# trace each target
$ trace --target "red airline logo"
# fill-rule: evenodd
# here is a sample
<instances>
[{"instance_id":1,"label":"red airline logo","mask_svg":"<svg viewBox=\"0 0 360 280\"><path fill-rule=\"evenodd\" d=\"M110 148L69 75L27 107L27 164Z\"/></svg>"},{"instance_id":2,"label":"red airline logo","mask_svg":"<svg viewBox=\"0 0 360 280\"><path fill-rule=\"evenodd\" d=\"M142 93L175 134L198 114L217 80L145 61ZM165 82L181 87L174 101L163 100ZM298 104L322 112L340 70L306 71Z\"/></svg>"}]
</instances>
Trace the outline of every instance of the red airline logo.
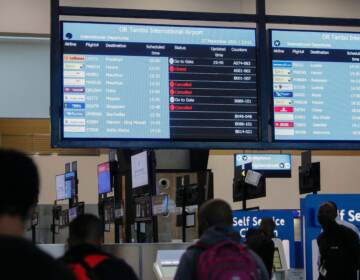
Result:
<instances>
[{"instance_id":1,"label":"red airline logo","mask_svg":"<svg viewBox=\"0 0 360 280\"><path fill-rule=\"evenodd\" d=\"M274 107L275 112L281 112L286 113L293 112L294 110L294 108L290 106L276 106L278 107Z\"/></svg>"},{"instance_id":2,"label":"red airline logo","mask_svg":"<svg viewBox=\"0 0 360 280\"><path fill-rule=\"evenodd\" d=\"M278 128L293 128L294 126L294 122L275 122L275 127Z\"/></svg>"}]
</instances>

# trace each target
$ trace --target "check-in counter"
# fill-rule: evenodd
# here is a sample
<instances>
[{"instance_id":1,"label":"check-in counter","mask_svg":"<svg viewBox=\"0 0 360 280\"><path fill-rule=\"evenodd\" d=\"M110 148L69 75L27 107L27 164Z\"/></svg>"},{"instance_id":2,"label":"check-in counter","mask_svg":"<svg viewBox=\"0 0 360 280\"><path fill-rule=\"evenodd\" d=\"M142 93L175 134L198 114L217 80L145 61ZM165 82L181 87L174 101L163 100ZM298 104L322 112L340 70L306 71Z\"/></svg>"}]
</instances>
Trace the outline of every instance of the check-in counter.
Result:
<instances>
[{"instance_id":1,"label":"check-in counter","mask_svg":"<svg viewBox=\"0 0 360 280\"><path fill-rule=\"evenodd\" d=\"M156 276L154 272L154 263L156 263L158 250L159 251L169 250L173 251L182 250L182 253L189 245L190 247L191 243L126 243L122 244L105 244L101 247L107 252L126 261L134 270L141 280L157 280ZM60 257L64 254L65 250L65 244L42 244L38 247L40 248L56 258Z\"/></svg>"}]
</instances>

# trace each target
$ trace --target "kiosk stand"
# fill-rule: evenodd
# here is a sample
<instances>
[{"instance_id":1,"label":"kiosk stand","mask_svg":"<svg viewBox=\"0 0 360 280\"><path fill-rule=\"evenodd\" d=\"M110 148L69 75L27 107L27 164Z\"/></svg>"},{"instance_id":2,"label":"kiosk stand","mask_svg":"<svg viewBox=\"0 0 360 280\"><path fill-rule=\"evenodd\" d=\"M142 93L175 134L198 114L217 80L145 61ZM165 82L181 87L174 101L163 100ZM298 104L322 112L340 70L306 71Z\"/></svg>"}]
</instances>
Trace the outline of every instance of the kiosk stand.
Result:
<instances>
[{"instance_id":1,"label":"kiosk stand","mask_svg":"<svg viewBox=\"0 0 360 280\"><path fill-rule=\"evenodd\" d=\"M29 226L28 230L31 230L31 239L34 244L36 244L36 226L38 225L39 221L39 214L37 210L35 209L32 215L30 222L30 228Z\"/></svg>"},{"instance_id":2,"label":"kiosk stand","mask_svg":"<svg viewBox=\"0 0 360 280\"><path fill-rule=\"evenodd\" d=\"M184 176L182 177L178 177L177 183L176 194L176 206L181 208L181 217L182 237L182 241L186 243L186 228L189 226L194 226L194 223L189 225L188 218L189 215L195 215L194 213L188 214L186 207L201 204L200 199L200 193L199 189L198 184L189 184L190 180L190 176Z\"/></svg>"},{"instance_id":3,"label":"kiosk stand","mask_svg":"<svg viewBox=\"0 0 360 280\"><path fill-rule=\"evenodd\" d=\"M104 232L111 232L111 224L114 224L114 238L115 243L119 243L122 241L121 234L121 226L124 224L122 220L124 212L122 204L122 183L121 176L120 167L119 163L116 158L117 154L116 151L109 151L109 158L108 162L105 162L98 165L97 176L98 174L98 203L99 215L103 223Z\"/></svg>"},{"instance_id":4,"label":"kiosk stand","mask_svg":"<svg viewBox=\"0 0 360 280\"><path fill-rule=\"evenodd\" d=\"M181 257L185 251L186 250L159 250L157 253L156 261L153 266L153 269L157 280L170 280L174 279Z\"/></svg>"},{"instance_id":5,"label":"kiosk stand","mask_svg":"<svg viewBox=\"0 0 360 280\"><path fill-rule=\"evenodd\" d=\"M52 243L55 244L56 242L56 236L59 232L60 229L66 227L69 223L69 221L75 218L79 214L84 213L84 202L78 202L78 184L79 182L77 178L77 163L75 160L74 162L65 164L65 174L60 175L56 176L56 187L57 197L54 203L52 212L52 223L51 227L52 239ZM58 201L62 200L68 200L68 209L63 210L61 205L58 205Z\"/></svg>"},{"instance_id":6,"label":"kiosk stand","mask_svg":"<svg viewBox=\"0 0 360 280\"><path fill-rule=\"evenodd\" d=\"M253 179L248 177L254 177L250 174L260 174L252 171L252 167L251 163L245 165L244 169L236 168L235 173L233 184L233 198L234 202L237 201L242 201L242 210L249 210L260 209L257 207L247 208L247 199L253 199L266 196L266 182L263 176L258 177L256 182L249 182ZM258 176L260 175L255 175Z\"/></svg>"},{"instance_id":7,"label":"kiosk stand","mask_svg":"<svg viewBox=\"0 0 360 280\"><path fill-rule=\"evenodd\" d=\"M289 266L287 263L284 250L283 244L280 239L274 238L276 239L273 239L275 247L274 257L273 262L273 267L274 269L273 276L272 280L284 280L288 279L287 275L289 270Z\"/></svg>"},{"instance_id":8,"label":"kiosk stand","mask_svg":"<svg viewBox=\"0 0 360 280\"><path fill-rule=\"evenodd\" d=\"M131 200L133 203L133 211L136 236L137 242L141 243L150 242L158 242L158 234L157 217L152 214L152 196L156 196L156 182L155 169L156 165L155 154L153 150L147 150L140 152L136 152L131 155Z\"/></svg>"}]
</instances>

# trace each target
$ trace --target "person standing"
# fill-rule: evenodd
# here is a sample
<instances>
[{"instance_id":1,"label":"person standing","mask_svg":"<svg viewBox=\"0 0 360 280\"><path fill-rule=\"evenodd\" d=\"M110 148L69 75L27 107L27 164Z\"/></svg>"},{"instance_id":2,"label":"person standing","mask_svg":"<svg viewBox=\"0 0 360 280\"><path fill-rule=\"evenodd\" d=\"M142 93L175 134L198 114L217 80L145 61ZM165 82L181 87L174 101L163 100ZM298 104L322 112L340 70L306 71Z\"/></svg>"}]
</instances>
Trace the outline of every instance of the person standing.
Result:
<instances>
[{"instance_id":1,"label":"person standing","mask_svg":"<svg viewBox=\"0 0 360 280\"><path fill-rule=\"evenodd\" d=\"M200 280L204 279L208 280L219 279L244 279L265 280L269 279L266 269L261 259L251 250L244 245L240 243L240 235L232 229L232 222L233 220L231 206L226 202L219 199L206 201L201 207L198 214L200 241L187 249L181 258L174 280Z\"/></svg>"},{"instance_id":2,"label":"person standing","mask_svg":"<svg viewBox=\"0 0 360 280\"><path fill-rule=\"evenodd\" d=\"M256 253L262 260L265 265L269 275L270 279L272 278L273 268L273 264L275 247L274 242L271 237L267 234L265 232L262 228L250 228L246 233L246 245Z\"/></svg>"},{"instance_id":3,"label":"person standing","mask_svg":"<svg viewBox=\"0 0 360 280\"><path fill-rule=\"evenodd\" d=\"M317 242L319 249L320 256L319 271L319 280L336 280L340 279L353 280L357 280L357 272L359 265L360 248L358 235L352 230L342 225L340 225L336 222L337 210L332 203L326 202L320 205L318 212L318 220L323 230L317 238Z\"/></svg>"},{"instance_id":4,"label":"person standing","mask_svg":"<svg viewBox=\"0 0 360 280\"><path fill-rule=\"evenodd\" d=\"M25 225L26 220L30 217L38 201L39 191L39 177L37 168L32 159L22 153L11 150L0 149L0 174L1 180L0 185L1 189L0 202L0 250L1 254L0 269L2 279L28 279L51 280L74 280L73 276L70 271L63 266L33 244L23 238Z\"/></svg>"},{"instance_id":5,"label":"person standing","mask_svg":"<svg viewBox=\"0 0 360 280\"><path fill-rule=\"evenodd\" d=\"M78 280L111 280L116 279L137 280L137 277L131 267L126 262L111 255L103 251L100 247L103 242L103 227L99 218L91 214L85 214L77 217L70 223L69 228L68 250L60 260L66 264L71 269Z\"/></svg>"}]
</instances>

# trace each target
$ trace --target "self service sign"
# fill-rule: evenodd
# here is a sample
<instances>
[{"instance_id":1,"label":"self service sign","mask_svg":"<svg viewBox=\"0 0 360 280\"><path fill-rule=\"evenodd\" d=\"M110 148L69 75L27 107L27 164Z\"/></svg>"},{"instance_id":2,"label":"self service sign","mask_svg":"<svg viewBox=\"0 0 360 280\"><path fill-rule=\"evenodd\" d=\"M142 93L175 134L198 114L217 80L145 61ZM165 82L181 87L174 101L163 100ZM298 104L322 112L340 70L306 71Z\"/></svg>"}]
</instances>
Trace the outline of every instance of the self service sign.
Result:
<instances>
[{"instance_id":1,"label":"self service sign","mask_svg":"<svg viewBox=\"0 0 360 280\"><path fill-rule=\"evenodd\" d=\"M321 232L321 227L317 219L318 210L322 203L331 201L337 203L338 213L338 219L346 221L359 228L360 228L360 194L319 194L317 195L308 195L303 199L301 200L302 232L302 236L305 258L305 265L306 279L318 279L319 272L318 271L318 256L319 252L317 242L317 238Z\"/></svg>"},{"instance_id":2,"label":"self service sign","mask_svg":"<svg viewBox=\"0 0 360 280\"><path fill-rule=\"evenodd\" d=\"M294 229L294 210L270 210L248 211L240 211L233 211L233 226L235 230L239 231L240 235L244 240L247 230L250 228L259 227L262 219L266 217L270 217L274 220L276 227L274 233L275 233L275 237L281 240L284 246L285 252L290 262L290 268L295 264L295 252Z\"/></svg>"}]
</instances>

